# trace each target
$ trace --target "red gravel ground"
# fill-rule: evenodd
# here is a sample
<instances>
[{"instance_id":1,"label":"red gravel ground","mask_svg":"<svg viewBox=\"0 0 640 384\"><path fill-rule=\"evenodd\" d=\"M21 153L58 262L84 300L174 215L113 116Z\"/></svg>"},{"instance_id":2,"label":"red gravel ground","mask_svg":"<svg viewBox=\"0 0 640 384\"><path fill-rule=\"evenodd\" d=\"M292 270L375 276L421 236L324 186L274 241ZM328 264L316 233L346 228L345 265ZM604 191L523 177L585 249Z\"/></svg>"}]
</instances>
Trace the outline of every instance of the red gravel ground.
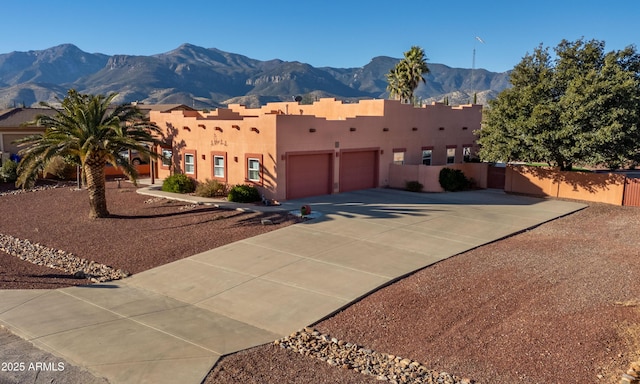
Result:
<instances>
[{"instance_id":1,"label":"red gravel ground","mask_svg":"<svg viewBox=\"0 0 640 384\"><path fill-rule=\"evenodd\" d=\"M448 259L378 291L316 326L320 332L379 351L416 360L435 370L444 371L486 383L617 383L631 362L640 358L640 208L593 205L581 211L540 226L534 229ZM210 373L206 383L367 382L372 378L355 378L348 372L267 345L224 358ZM336 372L343 372L339 379L335 379Z\"/></svg>"},{"instance_id":2,"label":"red gravel ground","mask_svg":"<svg viewBox=\"0 0 640 384\"><path fill-rule=\"evenodd\" d=\"M86 259L91 260L130 272L136 273L242 239L270 231L296 222L298 218L282 213L244 213L239 211L218 209L210 206L192 206L187 203L154 198L138 194L131 183L122 183L119 189L115 182L107 182L107 204L112 217L104 219L94 220L89 218L87 191L67 187L0 197L0 233L39 243L50 248L61 249ZM55 288L88 283L83 279L74 279L64 272L34 265L0 252L0 289L24 288ZM271 219L275 225L261 225L261 219Z\"/></svg>"},{"instance_id":3,"label":"red gravel ground","mask_svg":"<svg viewBox=\"0 0 640 384\"><path fill-rule=\"evenodd\" d=\"M376 350L420 361L430 368L487 383L617 383L629 364L640 356L640 209L594 204L581 211L542 225L534 229L453 257L416 273L372 294L316 326L319 331ZM109 208L114 218L89 220L86 192L64 188L21 195L0 197L0 232L60 249L134 273L226 243L293 223L287 216L269 217L282 223L275 226L259 225L260 214L246 214L203 207L184 209L185 203L157 201L147 204L148 197L138 195L130 185L118 190L111 182L108 191ZM222 358L206 379L205 383L373 383L377 380L269 345L265 345ZM86 282L70 279L53 270L35 266L0 253L0 288L54 288Z\"/></svg>"}]
</instances>

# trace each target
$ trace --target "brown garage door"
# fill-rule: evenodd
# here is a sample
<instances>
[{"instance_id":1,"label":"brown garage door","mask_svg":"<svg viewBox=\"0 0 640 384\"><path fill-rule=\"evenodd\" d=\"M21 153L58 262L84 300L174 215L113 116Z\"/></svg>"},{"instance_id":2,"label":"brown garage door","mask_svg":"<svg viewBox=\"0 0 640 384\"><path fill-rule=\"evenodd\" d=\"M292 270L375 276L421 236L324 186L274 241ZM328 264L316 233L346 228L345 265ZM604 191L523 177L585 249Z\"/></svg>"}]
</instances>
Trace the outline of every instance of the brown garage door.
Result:
<instances>
[{"instance_id":1,"label":"brown garage door","mask_svg":"<svg viewBox=\"0 0 640 384\"><path fill-rule=\"evenodd\" d=\"M368 150L364 151L343 151L340 155L340 191L343 192L377 187L379 155L377 150Z\"/></svg>"},{"instance_id":2,"label":"brown garage door","mask_svg":"<svg viewBox=\"0 0 640 384\"><path fill-rule=\"evenodd\" d=\"M299 154L287 156L286 167L286 175L287 179L286 184L286 193L287 199L293 199L328 194L332 193L333 176L332 165L332 153L315 153L313 154Z\"/></svg>"}]
</instances>

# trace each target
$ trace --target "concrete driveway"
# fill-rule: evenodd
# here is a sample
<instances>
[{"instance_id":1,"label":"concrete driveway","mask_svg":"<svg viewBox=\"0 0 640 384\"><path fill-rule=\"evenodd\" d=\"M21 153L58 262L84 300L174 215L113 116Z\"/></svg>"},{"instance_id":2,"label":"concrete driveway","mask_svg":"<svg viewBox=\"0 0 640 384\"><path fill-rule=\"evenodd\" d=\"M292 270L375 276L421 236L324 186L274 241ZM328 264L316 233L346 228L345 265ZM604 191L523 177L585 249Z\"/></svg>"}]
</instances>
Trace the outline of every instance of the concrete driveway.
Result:
<instances>
[{"instance_id":1,"label":"concrete driveway","mask_svg":"<svg viewBox=\"0 0 640 384\"><path fill-rule=\"evenodd\" d=\"M272 341L328 316L381 286L412 272L454 255L583 208L580 203L515 196L492 190L438 194L422 194L380 189L375 189L286 202L280 209L298 211L301 205L308 204L321 215L316 219L234 243L150 270L117 282L54 290L0 291L0 322L17 335L58 356L83 367L113 383L200 383L220 356Z\"/></svg>"}]
</instances>

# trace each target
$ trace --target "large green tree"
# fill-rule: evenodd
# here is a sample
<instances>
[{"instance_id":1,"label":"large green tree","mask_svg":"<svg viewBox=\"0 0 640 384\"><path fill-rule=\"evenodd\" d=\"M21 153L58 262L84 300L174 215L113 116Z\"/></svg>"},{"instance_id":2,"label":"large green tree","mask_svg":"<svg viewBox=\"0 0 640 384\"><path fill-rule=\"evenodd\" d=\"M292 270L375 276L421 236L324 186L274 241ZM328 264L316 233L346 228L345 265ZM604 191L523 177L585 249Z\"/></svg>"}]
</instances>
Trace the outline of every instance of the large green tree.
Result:
<instances>
[{"instance_id":1,"label":"large green tree","mask_svg":"<svg viewBox=\"0 0 640 384\"><path fill-rule=\"evenodd\" d=\"M581 39L574 42L564 40L554 49L555 57L543 46L537 47L532 54L528 54L514 68L510 76L512 87L500 93L497 98L489 102L489 107L485 112L482 128L479 132L480 158L489 161L511 161L542 162L568 170L577 164L617 168L632 160L636 160L640 149L640 57L633 46L619 51L605 52L605 45L603 41Z\"/></svg>"},{"instance_id":2,"label":"large green tree","mask_svg":"<svg viewBox=\"0 0 640 384\"><path fill-rule=\"evenodd\" d=\"M89 217L100 218L109 216L106 202L105 179L105 167L107 163L120 167L124 172L135 181L138 175L135 168L126 159L127 151L132 150L151 157L157 157L152 151L151 145L160 143L160 130L154 125L144 121L143 116L137 107L130 105L111 105L117 94L101 95L93 95L81 94L74 90L69 90L67 96L60 101L61 107L57 108L45 102L40 105L57 111L53 116L39 115L34 122L46 128L44 133L29 136L17 141L22 148L19 153L21 157L18 169L18 186L30 187L51 160L61 156L79 163L84 173L89 196L90 208Z\"/></svg>"},{"instance_id":3,"label":"large green tree","mask_svg":"<svg viewBox=\"0 0 640 384\"><path fill-rule=\"evenodd\" d=\"M388 83L387 90L391 99L401 100L404 103L410 103L414 101L414 93L421 82L426 83L423 75L430 72L426 63L427 58L423 49L417 46L412 46L410 50L404 53L404 58L399 61L386 75Z\"/></svg>"}]
</instances>

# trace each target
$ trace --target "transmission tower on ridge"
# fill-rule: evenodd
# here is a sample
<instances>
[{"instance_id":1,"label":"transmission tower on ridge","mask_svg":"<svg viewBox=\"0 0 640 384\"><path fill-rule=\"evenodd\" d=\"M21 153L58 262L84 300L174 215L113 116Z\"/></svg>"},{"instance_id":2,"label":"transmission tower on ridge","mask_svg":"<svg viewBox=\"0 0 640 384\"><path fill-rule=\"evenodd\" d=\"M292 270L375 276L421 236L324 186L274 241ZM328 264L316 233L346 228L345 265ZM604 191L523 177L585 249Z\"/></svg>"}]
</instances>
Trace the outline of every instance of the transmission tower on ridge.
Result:
<instances>
[{"instance_id":1,"label":"transmission tower on ridge","mask_svg":"<svg viewBox=\"0 0 640 384\"><path fill-rule=\"evenodd\" d=\"M475 70L475 63L476 51L476 47L474 43L473 53L472 66L472 70ZM475 39L481 43L484 44L484 42L480 37L476 36Z\"/></svg>"}]
</instances>

